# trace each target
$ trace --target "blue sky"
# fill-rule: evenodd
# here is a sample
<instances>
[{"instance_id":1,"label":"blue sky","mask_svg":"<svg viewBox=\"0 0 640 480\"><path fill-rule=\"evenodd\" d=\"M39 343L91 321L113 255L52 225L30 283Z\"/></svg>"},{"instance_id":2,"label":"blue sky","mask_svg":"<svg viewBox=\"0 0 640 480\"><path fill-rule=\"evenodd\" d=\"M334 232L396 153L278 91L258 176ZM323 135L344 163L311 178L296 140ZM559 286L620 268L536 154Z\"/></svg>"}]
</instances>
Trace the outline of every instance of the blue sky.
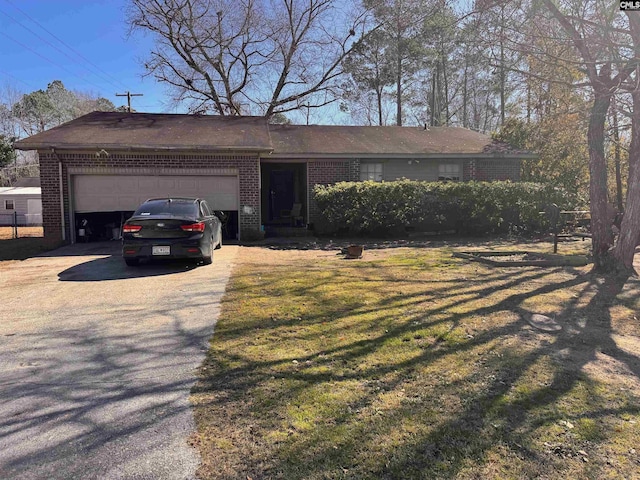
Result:
<instances>
[{"instance_id":1,"label":"blue sky","mask_svg":"<svg viewBox=\"0 0 640 480\"><path fill-rule=\"evenodd\" d=\"M165 88L149 77L142 78L143 70L142 61L151 49L151 39L139 34L129 37L125 17L126 0L0 0L0 85L8 84L24 93L46 88L47 84L56 79L61 80L68 89L84 91L108 98L117 106L126 104L126 98L115 97L115 93L123 93L127 90L145 95L132 99L132 107L139 111L152 112L177 112L168 106L163 94Z\"/></svg>"}]
</instances>

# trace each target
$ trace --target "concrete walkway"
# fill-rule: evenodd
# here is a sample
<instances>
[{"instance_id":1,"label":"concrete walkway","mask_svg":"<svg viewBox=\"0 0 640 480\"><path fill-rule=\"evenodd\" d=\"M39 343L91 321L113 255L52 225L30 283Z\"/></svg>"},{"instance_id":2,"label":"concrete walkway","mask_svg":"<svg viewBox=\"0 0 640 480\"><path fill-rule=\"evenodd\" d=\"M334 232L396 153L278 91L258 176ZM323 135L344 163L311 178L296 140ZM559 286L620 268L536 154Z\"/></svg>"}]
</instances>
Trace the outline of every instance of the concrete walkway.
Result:
<instances>
[{"instance_id":1,"label":"concrete walkway","mask_svg":"<svg viewBox=\"0 0 640 480\"><path fill-rule=\"evenodd\" d=\"M196 267L177 263L126 267L119 255L119 245L114 243L71 246L0 269L0 289L3 298L0 313L0 479L193 479L200 460L196 451L186 443L195 428L188 399L197 368L203 360L219 311L219 306L238 247L226 246L215 253L213 265Z\"/></svg>"}]
</instances>

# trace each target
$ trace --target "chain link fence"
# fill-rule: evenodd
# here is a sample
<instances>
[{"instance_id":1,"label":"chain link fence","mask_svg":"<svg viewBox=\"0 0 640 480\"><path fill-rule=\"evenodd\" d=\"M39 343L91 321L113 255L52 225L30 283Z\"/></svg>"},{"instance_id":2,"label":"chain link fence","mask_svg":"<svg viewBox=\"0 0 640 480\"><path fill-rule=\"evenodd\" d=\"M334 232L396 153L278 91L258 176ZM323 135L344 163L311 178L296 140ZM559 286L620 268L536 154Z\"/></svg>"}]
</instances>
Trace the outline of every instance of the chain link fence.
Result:
<instances>
[{"instance_id":1,"label":"chain link fence","mask_svg":"<svg viewBox=\"0 0 640 480\"><path fill-rule=\"evenodd\" d=\"M42 214L20 214L15 212L12 214L0 214L0 239L11 239L29 237L43 237L42 218Z\"/></svg>"}]
</instances>

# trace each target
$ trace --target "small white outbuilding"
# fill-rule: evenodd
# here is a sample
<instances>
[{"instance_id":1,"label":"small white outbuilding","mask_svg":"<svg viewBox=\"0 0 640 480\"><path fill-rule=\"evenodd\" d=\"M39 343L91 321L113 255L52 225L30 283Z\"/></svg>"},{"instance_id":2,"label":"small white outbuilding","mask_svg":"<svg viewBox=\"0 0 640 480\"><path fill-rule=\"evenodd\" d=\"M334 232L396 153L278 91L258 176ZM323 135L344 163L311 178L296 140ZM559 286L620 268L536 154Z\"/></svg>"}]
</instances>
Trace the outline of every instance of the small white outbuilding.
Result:
<instances>
[{"instance_id":1,"label":"small white outbuilding","mask_svg":"<svg viewBox=\"0 0 640 480\"><path fill-rule=\"evenodd\" d=\"M13 225L15 219L18 225L42 225L42 212L41 187L0 187L0 225Z\"/></svg>"}]
</instances>

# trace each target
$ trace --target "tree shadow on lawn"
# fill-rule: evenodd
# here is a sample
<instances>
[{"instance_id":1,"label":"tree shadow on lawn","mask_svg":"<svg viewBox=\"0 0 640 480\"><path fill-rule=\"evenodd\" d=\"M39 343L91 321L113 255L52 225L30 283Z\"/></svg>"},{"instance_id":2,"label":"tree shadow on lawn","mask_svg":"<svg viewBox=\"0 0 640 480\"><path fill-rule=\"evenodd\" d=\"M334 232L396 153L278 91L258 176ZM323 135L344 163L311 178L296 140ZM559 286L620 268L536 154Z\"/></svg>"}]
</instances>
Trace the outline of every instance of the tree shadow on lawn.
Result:
<instances>
[{"instance_id":1,"label":"tree shadow on lawn","mask_svg":"<svg viewBox=\"0 0 640 480\"><path fill-rule=\"evenodd\" d=\"M475 396L461 414L442 424L418 440L402 447L404 452L378 472L383 477L387 471L404 472L407 478L419 478L425 470L435 471L438 477L454 479L465 466L465 461L471 457L488 461L487 452L498 444L518 455L536 459L545 464L549 458L541 458L540 452L529 447L535 429L541 425L529 421L529 413L534 410L544 410L546 406L552 406L571 393L578 384L586 379L582 368L596 359L599 353L605 354L625 364L636 377L640 377L640 359L620 349L611 337L611 320L608 309L622 289L624 281L608 280L598 286L597 292L585 307L567 307L556 320L565 324L586 311L592 320L579 334L564 331L539 348L519 358L514 355L510 370L499 375L484 394ZM510 392L526 371L542 357L550 357L566 363L557 367L550 383L534 386L524 395L510 396ZM601 411L595 404L587 417L593 419L603 416L640 413L640 407L637 403L612 411ZM561 422L576 423L585 415L581 412L577 415L556 413L545 417L544 423ZM557 445L555 453L581 458L571 446L563 450ZM538 465L539 471L534 470L526 473L537 475L550 472L542 465ZM519 314L524 319L528 312L520 310ZM490 420L497 420L498 424L490 424ZM441 467L433 470L434 463ZM607 435L604 431L597 435Z\"/></svg>"},{"instance_id":2,"label":"tree shadow on lawn","mask_svg":"<svg viewBox=\"0 0 640 480\"><path fill-rule=\"evenodd\" d=\"M194 389L192 393L213 395L202 408L222 413L238 433L225 432L225 423L210 425L220 435L230 435L239 457L217 448L213 459L205 453L203 472L213 478L225 478L225 466L242 478L370 478L399 479L509 476L524 477L553 476L561 479L566 468L582 469L584 460L577 452L591 447L592 472L602 473L604 452L596 442L617 433L611 417L640 414L637 397L628 392L620 394L620 401L610 406L597 386L585 373L585 367L605 355L625 368L628 374L640 379L640 361L634 353L620 348L615 340L610 310L625 287L638 291L638 280L602 279L571 269L528 269L489 271L479 281L451 280L414 293L384 294L378 303L366 304L356 295L352 305L333 305L331 298L324 299L329 306L323 314L265 322L263 318L222 329L217 334L229 339L278 335L276 330L300 328L354 315L377 314L369 335L341 345L304 355L294 354L278 360L257 360L229 350L214 353L206 365L212 370ZM553 295L566 289L579 289L572 299L564 302L554 318L564 329L556 334L535 331L528 323L531 300ZM314 395L331 395L340 392L348 399L338 413L326 416L309 414L302 427L288 424L281 412L310 407ZM391 345L398 345L398 356L377 364L368 360ZM315 283L293 291L292 295L322 295L322 278ZM453 334L479 321L490 323L464 336ZM348 284L363 277L337 273L332 281ZM629 455L621 460L627 475L635 460ZM402 345L418 345L411 355L401 354ZM407 315L396 325L398 301ZM429 299L452 297L445 304L430 305ZM215 362L242 366L222 370ZM574 434L558 422L577 425ZM579 398L576 412L571 411L572 397ZM551 280L550 276L563 272L564 278ZM408 282L418 286L422 280L413 277ZM336 323L333 335L341 335L341 327ZM373 283L378 274L375 269L369 272ZM542 438L553 440L543 448ZM500 464L492 470L496 457Z\"/></svg>"}]
</instances>

